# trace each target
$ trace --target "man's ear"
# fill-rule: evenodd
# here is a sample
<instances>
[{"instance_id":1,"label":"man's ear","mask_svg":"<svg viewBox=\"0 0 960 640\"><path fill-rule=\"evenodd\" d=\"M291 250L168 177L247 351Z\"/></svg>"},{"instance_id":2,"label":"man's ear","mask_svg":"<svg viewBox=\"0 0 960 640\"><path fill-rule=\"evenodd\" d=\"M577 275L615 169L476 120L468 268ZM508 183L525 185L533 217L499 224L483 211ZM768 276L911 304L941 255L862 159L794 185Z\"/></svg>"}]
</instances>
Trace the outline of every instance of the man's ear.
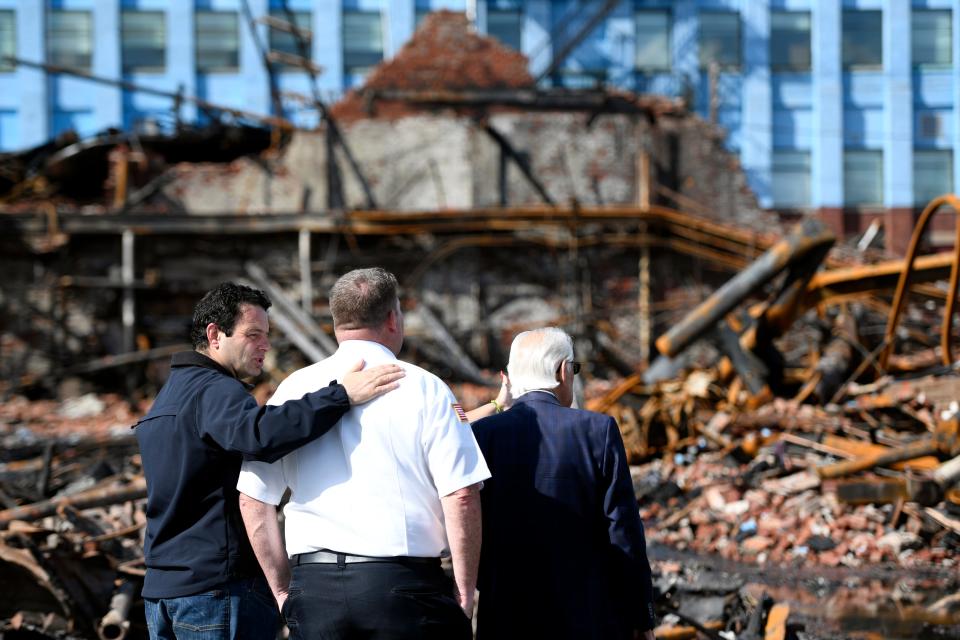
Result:
<instances>
[{"instance_id":1,"label":"man's ear","mask_svg":"<svg viewBox=\"0 0 960 640\"><path fill-rule=\"evenodd\" d=\"M387 318L386 327L390 333L395 333L398 331L399 327L397 311L395 309L391 309L388 314Z\"/></svg>"},{"instance_id":2,"label":"man's ear","mask_svg":"<svg viewBox=\"0 0 960 640\"><path fill-rule=\"evenodd\" d=\"M556 372L556 380L562 384L566 383L568 375L567 373L566 360L564 360L559 367Z\"/></svg>"},{"instance_id":3,"label":"man's ear","mask_svg":"<svg viewBox=\"0 0 960 640\"><path fill-rule=\"evenodd\" d=\"M205 331L208 343L210 347L215 348L219 346L219 336L220 330L217 324L213 323L209 323L206 327Z\"/></svg>"}]
</instances>

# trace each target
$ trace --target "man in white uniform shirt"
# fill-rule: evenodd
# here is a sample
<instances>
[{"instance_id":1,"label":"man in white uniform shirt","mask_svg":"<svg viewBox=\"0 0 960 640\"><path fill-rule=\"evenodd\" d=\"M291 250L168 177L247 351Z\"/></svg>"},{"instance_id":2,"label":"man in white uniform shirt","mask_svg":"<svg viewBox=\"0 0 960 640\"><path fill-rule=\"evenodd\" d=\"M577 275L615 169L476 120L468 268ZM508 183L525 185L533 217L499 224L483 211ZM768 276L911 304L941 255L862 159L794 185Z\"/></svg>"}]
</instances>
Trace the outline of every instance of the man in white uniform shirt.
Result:
<instances>
[{"instance_id":1,"label":"man in white uniform shirt","mask_svg":"<svg viewBox=\"0 0 960 640\"><path fill-rule=\"evenodd\" d=\"M281 384L269 404L299 397L342 376L359 357L369 365L397 362L406 372L398 390L348 412L329 433L274 463L245 462L238 482L241 512L254 550L294 638L365 638L392 639L436 638L469 640L481 538L479 486L490 474L465 415L447 386L430 372L396 359L403 341L403 321L395 277L381 268L354 270L340 278L331 289L330 302L339 349L333 356L294 373ZM275 510L288 486L292 492L285 510L285 552ZM440 557L449 553L454 571L454 584L442 573Z\"/></svg>"}]
</instances>

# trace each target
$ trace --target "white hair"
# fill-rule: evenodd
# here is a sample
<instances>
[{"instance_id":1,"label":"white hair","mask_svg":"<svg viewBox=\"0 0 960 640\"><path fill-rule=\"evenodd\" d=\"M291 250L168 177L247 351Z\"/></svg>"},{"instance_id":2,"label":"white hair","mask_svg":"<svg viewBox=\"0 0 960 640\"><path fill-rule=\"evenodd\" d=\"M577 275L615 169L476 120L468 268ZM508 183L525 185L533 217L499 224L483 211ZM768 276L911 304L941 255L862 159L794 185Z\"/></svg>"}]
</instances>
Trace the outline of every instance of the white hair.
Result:
<instances>
[{"instance_id":1,"label":"white hair","mask_svg":"<svg viewBox=\"0 0 960 640\"><path fill-rule=\"evenodd\" d=\"M564 361L573 359L573 345L571 337L559 328L548 327L520 333L513 339L507 368L512 394L514 398L535 390L548 390L556 388L559 384L556 375L557 370Z\"/></svg>"}]
</instances>

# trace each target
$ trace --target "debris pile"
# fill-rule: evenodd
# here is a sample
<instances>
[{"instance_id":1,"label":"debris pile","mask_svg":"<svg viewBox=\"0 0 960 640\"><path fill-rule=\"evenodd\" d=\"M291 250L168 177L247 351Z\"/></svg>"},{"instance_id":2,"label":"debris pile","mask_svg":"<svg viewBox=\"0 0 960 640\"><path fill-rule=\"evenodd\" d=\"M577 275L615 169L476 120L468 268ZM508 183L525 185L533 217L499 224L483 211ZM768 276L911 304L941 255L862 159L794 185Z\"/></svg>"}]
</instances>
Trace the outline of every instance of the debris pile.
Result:
<instances>
[{"instance_id":1,"label":"debris pile","mask_svg":"<svg viewBox=\"0 0 960 640\"><path fill-rule=\"evenodd\" d=\"M0 638L35 637L123 639L132 628L131 637L146 637L141 607L135 607L142 581L142 530L145 523L142 500L147 494L140 467L137 444L128 426L135 420L129 407L115 396L87 395L61 403L16 398L0 406L0 503L0 585Z\"/></svg>"},{"instance_id":2,"label":"debris pile","mask_svg":"<svg viewBox=\"0 0 960 640\"><path fill-rule=\"evenodd\" d=\"M836 268L816 273L833 240L818 224L805 223L718 289L656 341L662 356L648 368L607 389L587 405L618 418L633 467L635 488L651 541L701 556L781 568L857 569L887 566L937 574L944 591L955 589L960 547L960 375L952 359L954 286L930 285L958 268L958 256L939 255L916 258L915 251L930 216L922 216L905 260L867 266ZM960 619L952 604L936 615L956 626ZM929 212L953 201L948 197L932 203ZM922 295L920 304L906 304L910 293ZM939 340L929 330L941 323Z\"/></svg>"}]
</instances>

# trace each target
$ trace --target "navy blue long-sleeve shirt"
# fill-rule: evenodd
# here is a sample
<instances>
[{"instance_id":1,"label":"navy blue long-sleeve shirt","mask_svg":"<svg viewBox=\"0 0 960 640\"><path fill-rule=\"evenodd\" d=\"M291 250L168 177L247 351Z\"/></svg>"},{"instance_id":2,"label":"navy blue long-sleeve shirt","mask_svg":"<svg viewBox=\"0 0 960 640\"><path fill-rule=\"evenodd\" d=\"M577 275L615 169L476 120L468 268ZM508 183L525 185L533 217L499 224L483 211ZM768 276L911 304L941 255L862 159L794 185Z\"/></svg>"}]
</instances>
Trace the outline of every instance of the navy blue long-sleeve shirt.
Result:
<instances>
[{"instance_id":1,"label":"navy blue long-sleeve shirt","mask_svg":"<svg viewBox=\"0 0 960 640\"><path fill-rule=\"evenodd\" d=\"M147 486L144 598L166 598L184 596L213 589L231 580L258 575L260 571L251 549L240 517L236 484L243 459L273 461L327 432L351 406L343 385L335 384L281 405L260 407L244 384L209 357L192 351L173 355L171 374L148 413L135 427Z\"/></svg>"}]
</instances>

